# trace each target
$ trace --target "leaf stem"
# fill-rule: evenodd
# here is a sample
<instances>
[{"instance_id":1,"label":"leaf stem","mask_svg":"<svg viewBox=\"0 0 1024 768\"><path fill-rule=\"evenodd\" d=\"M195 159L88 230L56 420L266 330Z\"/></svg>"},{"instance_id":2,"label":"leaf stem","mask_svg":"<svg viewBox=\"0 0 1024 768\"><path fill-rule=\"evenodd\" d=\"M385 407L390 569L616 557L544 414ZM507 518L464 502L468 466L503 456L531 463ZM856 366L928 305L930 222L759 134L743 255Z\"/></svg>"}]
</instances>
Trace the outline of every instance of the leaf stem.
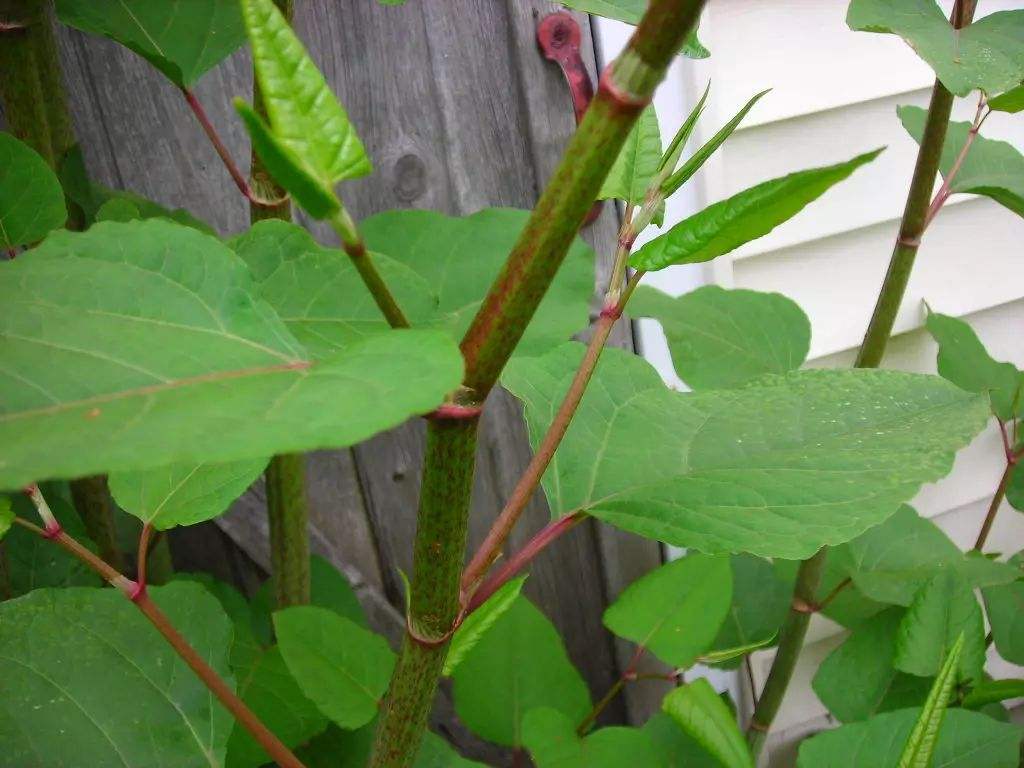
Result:
<instances>
[{"instance_id":1,"label":"leaf stem","mask_svg":"<svg viewBox=\"0 0 1024 768\"><path fill-rule=\"evenodd\" d=\"M1011 455L1006 464L996 489L991 500L985 517L973 548L973 551L981 552L985 544L999 509L1003 501L1017 460Z\"/></svg>"},{"instance_id":2,"label":"leaf stem","mask_svg":"<svg viewBox=\"0 0 1024 768\"><path fill-rule=\"evenodd\" d=\"M636 650L627 667L609 689L577 727L576 731L577 737L583 737L590 729L600 715L622 690L628 680L637 680L636 669L646 650L641 644Z\"/></svg>"},{"instance_id":3,"label":"leaf stem","mask_svg":"<svg viewBox=\"0 0 1024 768\"><path fill-rule=\"evenodd\" d=\"M830 604L847 588L852 585L852 578L846 577L841 581L821 600L815 604L815 612L821 612Z\"/></svg>"},{"instance_id":4,"label":"leaf stem","mask_svg":"<svg viewBox=\"0 0 1024 768\"><path fill-rule=\"evenodd\" d=\"M131 600L180 657L235 718L282 768L305 768L291 752L253 713L218 674L206 662L177 630L166 616L148 595L143 584L132 581L58 528L54 533L39 527L17 516L15 523L43 538L51 540L92 569Z\"/></svg>"},{"instance_id":5,"label":"leaf stem","mask_svg":"<svg viewBox=\"0 0 1024 768\"><path fill-rule=\"evenodd\" d=\"M949 170L945 175L940 188L933 199L929 207L925 218L924 227L926 229L952 193L951 186L979 132L981 126L985 119L991 111L983 114L986 102L984 93L980 93L975 117L963 145Z\"/></svg>"},{"instance_id":6,"label":"leaf stem","mask_svg":"<svg viewBox=\"0 0 1024 768\"><path fill-rule=\"evenodd\" d=\"M149 546L153 531L152 524L148 522L143 525L140 535L138 547L137 558L136 578L140 589L144 590L148 584L147 577L147 563Z\"/></svg>"}]
</instances>

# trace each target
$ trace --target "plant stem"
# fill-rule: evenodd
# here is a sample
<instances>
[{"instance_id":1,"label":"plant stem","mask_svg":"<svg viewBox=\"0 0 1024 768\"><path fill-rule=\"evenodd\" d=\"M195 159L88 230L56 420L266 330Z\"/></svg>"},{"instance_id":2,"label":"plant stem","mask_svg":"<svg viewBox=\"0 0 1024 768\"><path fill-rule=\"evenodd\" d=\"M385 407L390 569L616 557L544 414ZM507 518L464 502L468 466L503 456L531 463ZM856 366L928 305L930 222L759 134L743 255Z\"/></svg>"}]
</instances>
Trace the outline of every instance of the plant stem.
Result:
<instances>
[{"instance_id":1,"label":"plant stem","mask_svg":"<svg viewBox=\"0 0 1024 768\"><path fill-rule=\"evenodd\" d=\"M852 585L852 578L846 577L835 586L822 600L818 601L815 605L816 612L822 611L835 600L837 596L843 592L847 588Z\"/></svg>"},{"instance_id":2,"label":"plant stem","mask_svg":"<svg viewBox=\"0 0 1024 768\"><path fill-rule=\"evenodd\" d=\"M812 605L821 579L827 555L827 548L822 548L817 554L802 562L798 572L794 592L793 603L780 631L778 649L762 694L758 700L747 731L747 739L752 755L756 758L762 748L771 724L781 704L803 645L811 615L806 606Z\"/></svg>"},{"instance_id":3,"label":"plant stem","mask_svg":"<svg viewBox=\"0 0 1024 768\"><path fill-rule=\"evenodd\" d=\"M308 505L305 486L304 456L300 454L284 454L273 457L265 472L266 492L273 583L277 609L310 602L310 552L308 528Z\"/></svg>"},{"instance_id":4,"label":"plant stem","mask_svg":"<svg viewBox=\"0 0 1024 768\"><path fill-rule=\"evenodd\" d=\"M15 518L15 523L44 538L51 540L91 568L109 583L117 588L130 599L179 656L195 673L206 686L276 762L283 768L304 768L302 763L281 743L237 696L231 688L206 662L177 630L166 616L148 595L143 585L129 579L59 529L50 532L20 518Z\"/></svg>"},{"instance_id":5,"label":"plant stem","mask_svg":"<svg viewBox=\"0 0 1024 768\"><path fill-rule=\"evenodd\" d=\"M1015 465L1015 461L1008 460L989 506L984 520L973 548L974 551L981 552L985 544L999 509L1004 499Z\"/></svg>"},{"instance_id":6,"label":"plant stem","mask_svg":"<svg viewBox=\"0 0 1024 768\"><path fill-rule=\"evenodd\" d=\"M460 345L467 365L463 392L471 409L482 405L550 284L629 131L685 37L696 24L704 0L653 0L622 56L605 71L598 92L564 154L563 158ZM382 709L370 768L405 768L412 763L421 740L459 604L459 565L464 550L478 414L458 421L434 417L430 423L415 546L416 557L407 635ZM438 538L438 532L447 530L448 539Z\"/></svg>"},{"instance_id":7,"label":"plant stem","mask_svg":"<svg viewBox=\"0 0 1024 768\"><path fill-rule=\"evenodd\" d=\"M621 691L627 681L637 679L636 668L646 650L644 646L640 645L636 649L635 653L626 668L605 694L594 706L588 715L581 721L576 730L577 736L582 737L587 733L600 715ZM655 676L664 679L664 674Z\"/></svg>"},{"instance_id":8,"label":"plant stem","mask_svg":"<svg viewBox=\"0 0 1024 768\"><path fill-rule=\"evenodd\" d=\"M924 131L898 235L887 271L868 328L854 364L858 368L875 368L881 363L913 266L921 236L926 226L928 212L953 104L953 96L936 77L933 87ZM817 554L802 562L797 572L793 603L780 632L780 642L764 688L756 706L747 733L747 739L755 759L763 746L769 729L780 707L801 650L811 614L805 609L813 604L821 580L828 549L823 547ZM950 22L958 29L968 25L973 17L976 0L956 0Z\"/></svg>"},{"instance_id":9,"label":"plant stem","mask_svg":"<svg viewBox=\"0 0 1024 768\"><path fill-rule=\"evenodd\" d=\"M979 132L980 128L988 113L983 113L986 103L985 96L981 92L975 117L963 145L953 163L945 176L926 213L924 226L925 230L951 194L951 186Z\"/></svg>"},{"instance_id":10,"label":"plant stem","mask_svg":"<svg viewBox=\"0 0 1024 768\"><path fill-rule=\"evenodd\" d=\"M122 554L118 545L112 500L108 489L106 476L98 475L73 480L69 484L74 505L83 521L89 537L97 544L101 557L116 568L122 565Z\"/></svg>"},{"instance_id":11,"label":"plant stem","mask_svg":"<svg viewBox=\"0 0 1024 768\"><path fill-rule=\"evenodd\" d=\"M345 208L341 207L330 220L335 232L340 236L343 248L348 255L381 312L393 328L407 328L410 324L373 262L360 232Z\"/></svg>"}]
</instances>

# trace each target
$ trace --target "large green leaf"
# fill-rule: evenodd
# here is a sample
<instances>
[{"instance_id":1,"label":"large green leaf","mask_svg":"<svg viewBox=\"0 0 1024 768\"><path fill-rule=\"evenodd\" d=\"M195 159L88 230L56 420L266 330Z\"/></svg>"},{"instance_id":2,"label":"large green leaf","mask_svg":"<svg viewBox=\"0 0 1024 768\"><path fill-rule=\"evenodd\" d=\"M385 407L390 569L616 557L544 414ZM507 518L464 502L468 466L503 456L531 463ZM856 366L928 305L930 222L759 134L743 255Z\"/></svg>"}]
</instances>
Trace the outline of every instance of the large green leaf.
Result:
<instances>
[{"instance_id":1,"label":"large green leaf","mask_svg":"<svg viewBox=\"0 0 1024 768\"><path fill-rule=\"evenodd\" d=\"M893 663L899 626L904 613L902 609L893 608L874 616L854 628L852 634L822 662L813 680L813 690L820 700L838 720L845 722L863 720L885 709L884 702L900 675Z\"/></svg>"},{"instance_id":2,"label":"large green leaf","mask_svg":"<svg viewBox=\"0 0 1024 768\"><path fill-rule=\"evenodd\" d=\"M988 100L988 106L991 110L1011 113L1018 113L1024 110L1024 83Z\"/></svg>"},{"instance_id":3,"label":"large green leaf","mask_svg":"<svg viewBox=\"0 0 1024 768\"><path fill-rule=\"evenodd\" d=\"M897 768L901 753L919 715L921 709L907 709L876 716L865 722L851 724L817 734L800 745L797 768ZM937 740L933 766L944 768L1017 768L1021 735L1019 726L1001 723L979 713L954 709L947 713Z\"/></svg>"},{"instance_id":4,"label":"large green leaf","mask_svg":"<svg viewBox=\"0 0 1024 768\"><path fill-rule=\"evenodd\" d=\"M67 216L63 192L56 176L43 158L30 147L19 141L9 134L0 132L0 248L9 249L41 240L49 232L63 225Z\"/></svg>"},{"instance_id":5,"label":"large green leaf","mask_svg":"<svg viewBox=\"0 0 1024 768\"><path fill-rule=\"evenodd\" d=\"M269 729L289 748L302 744L326 728L328 721L311 701L305 696L288 669L278 647L272 647L261 654L248 669L238 671L238 695L261 721ZM270 762L270 757L245 729L236 723L228 742L226 768L256 768Z\"/></svg>"},{"instance_id":6,"label":"large green leaf","mask_svg":"<svg viewBox=\"0 0 1024 768\"><path fill-rule=\"evenodd\" d=\"M706 679L699 678L693 682L676 689L665 697L661 706L684 731L696 741L725 768L753 768L754 763L743 736L738 727L733 713Z\"/></svg>"},{"instance_id":7,"label":"large green leaf","mask_svg":"<svg viewBox=\"0 0 1024 768\"><path fill-rule=\"evenodd\" d=\"M273 137L302 168L312 174L328 194L336 181L369 175L372 166L363 146L344 109L335 97L300 41L272 0L242 0L242 13L252 46L255 75L260 87ZM292 191L288 179L278 178L279 182Z\"/></svg>"},{"instance_id":8,"label":"large green leaf","mask_svg":"<svg viewBox=\"0 0 1024 768\"><path fill-rule=\"evenodd\" d=\"M977 135L949 185L953 193L967 193L987 196L1019 215L1024 216L1024 157L1018 149L1007 142L990 139ZM949 173L966 142L972 125L968 122L951 122L948 127L939 167L944 177ZM919 144L923 135L927 110L912 106L900 106L897 111L904 127ZM1020 32L1024 35L1024 22ZM1024 40L1020 44L1024 50Z\"/></svg>"},{"instance_id":9,"label":"large green leaf","mask_svg":"<svg viewBox=\"0 0 1024 768\"><path fill-rule=\"evenodd\" d=\"M453 635L446 654L443 670L444 676L451 676L459 664L466 655L514 603L521 591L526 579L526 574L510 580L499 589L482 605L471 613L459 626Z\"/></svg>"},{"instance_id":10,"label":"large green leaf","mask_svg":"<svg viewBox=\"0 0 1024 768\"><path fill-rule=\"evenodd\" d=\"M1024 465L1019 461L1010 468L1010 475L1005 494L1006 501L1018 511L1024 511Z\"/></svg>"},{"instance_id":11,"label":"large green leaf","mask_svg":"<svg viewBox=\"0 0 1024 768\"><path fill-rule=\"evenodd\" d=\"M529 751L536 768L618 768L626 764L653 768L660 763L659 756L648 734L636 728L618 727L602 728L581 739L576 732L577 724L560 711L549 707L540 707L529 711L523 719L523 744Z\"/></svg>"},{"instance_id":12,"label":"large green leaf","mask_svg":"<svg viewBox=\"0 0 1024 768\"><path fill-rule=\"evenodd\" d=\"M350 259L338 249L326 248L318 244L306 229L289 222L272 219L258 223L229 243L236 253L249 266L258 287L259 295L275 309L291 332L305 347L318 356L327 355L362 337L389 329L388 324ZM426 280L408 267L380 254L373 254L374 262L413 326L419 327L436 319L438 301Z\"/></svg>"},{"instance_id":13,"label":"large green leaf","mask_svg":"<svg viewBox=\"0 0 1024 768\"><path fill-rule=\"evenodd\" d=\"M846 21L852 30L896 34L903 38L934 71L945 87L958 96L966 96L971 90L978 89L994 94L1016 86L1024 76L1024 11L1004 11L991 14L960 30L955 30L934 0L851 0Z\"/></svg>"},{"instance_id":14,"label":"large green leaf","mask_svg":"<svg viewBox=\"0 0 1024 768\"><path fill-rule=\"evenodd\" d=\"M966 681L980 681L985 660L985 634L982 612L972 589L955 573L945 572L932 577L918 592L902 619L898 632L894 662L897 668L908 673L926 677L938 674L945 659L959 638L963 636L963 651L959 659L960 679Z\"/></svg>"},{"instance_id":15,"label":"large green leaf","mask_svg":"<svg viewBox=\"0 0 1024 768\"><path fill-rule=\"evenodd\" d=\"M634 25L638 24L648 5L648 0L558 0L563 5L576 10ZM687 36L682 49L682 54L690 58L698 59L707 58L711 53L698 41L696 29Z\"/></svg>"},{"instance_id":16,"label":"large green leaf","mask_svg":"<svg viewBox=\"0 0 1024 768\"><path fill-rule=\"evenodd\" d=\"M873 160L883 150L879 149L835 165L801 171L764 182L711 205L674 226L665 233L645 244L631 256L630 265L636 269L650 271L659 270L671 265L710 261L768 233L780 224L791 218L837 183L845 179L859 167Z\"/></svg>"},{"instance_id":17,"label":"large green leaf","mask_svg":"<svg viewBox=\"0 0 1024 768\"><path fill-rule=\"evenodd\" d=\"M111 38L145 58L176 85L186 88L238 48L246 40L237 0L56 0L57 16L63 23L87 32Z\"/></svg>"},{"instance_id":18,"label":"large green leaf","mask_svg":"<svg viewBox=\"0 0 1024 768\"><path fill-rule=\"evenodd\" d=\"M232 723L231 717L139 611L116 589L69 588L37 590L28 595L0 604L0 744L0 766L15 768L30 766L74 766L80 768L159 766L220 768ZM199 585L181 582L150 589L150 595L203 659L219 674L231 682L227 661L232 626L215 599Z\"/></svg>"},{"instance_id":19,"label":"large green leaf","mask_svg":"<svg viewBox=\"0 0 1024 768\"><path fill-rule=\"evenodd\" d=\"M631 129L624 144L603 183L597 199L618 199L630 204L642 204L652 180L658 171L662 155L661 137L657 117L653 105L646 107Z\"/></svg>"},{"instance_id":20,"label":"large green leaf","mask_svg":"<svg viewBox=\"0 0 1024 768\"><path fill-rule=\"evenodd\" d=\"M708 753L703 746L684 730L668 715L663 712L657 712L647 720L642 729L650 738L658 755L659 761L656 765L660 768L721 768L719 761Z\"/></svg>"},{"instance_id":21,"label":"large green leaf","mask_svg":"<svg viewBox=\"0 0 1024 768\"><path fill-rule=\"evenodd\" d=\"M905 743L899 762L900 768L930 768L934 758L940 731L947 707L956 682L960 655L964 646L964 637L961 633L951 648L941 667L926 701L910 735Z\"/></svg>"},{"instance_id":22,"label":"large green leaf","mask_svg":"<svg viewBox=\"0 0 1024 768\"><path fill-rule=\"evenodd\" d=\"M987 615L996 649L1002 658L1015 664L1024 665L1024 581L1016 580L1009 584L987 587L982 590ZM1009 562L1018 569L1024 564L1023 553L1017 553Z\"/></svg>"},{"instance_id":23,"label":"large green leaf","mask_svg":"<svg viewBox=\"0 0 1024 768\"><path fill-rule=\"evenodd\" d=\"M111 494L122 509L159 530L163 530L180 525L192 525L220 515L260 476L267 463L267 458L218 464L200 463L178 464L143 471L113 473L108 477Z\"/></svg>"},{"instance_id":24,"label":"large green leaf","mask_svg":"<svg viewBox=\"0 0 1024 768\"><path fill-rule=\"evenodd\" d=\"M295 752L306 768L365 768L369 763L376 727L376 721L355 730L345 730L332 726L309 742L310 743ZM446 740L428 730L424 736L411 768L486 768L483 764L463 758Z\"/></svg>"},{"instance_id":25,"label":"large green leaf","mask_svg":"<svg viewBox=\"0 0 1024 768\"><path fill-rule=\"evenodd\" d=\"M371 721L376 715L379 700L386 691L394 664L394 656L384 639L327 609L311 606L298 606L275 612L273 619L281 654L300 689L329 718L343 728L357 728Z\"/></svg>"},{"instance_id":26,"label":"large green leaf","mask_svg":"<svg viewBox=\"0 0 1024 768\"><path fill-rule=\"evenodd\" d=\"M38 479L148 468L183 462L227 462L285 452L352 444L436 406L462 380L462 358L451 339L431 331L392 331L358 343L322 361L313 361L269 306L255 296L255 287L244 263L212 237L162 220L97 224L85 233L58 232L17 260L0 265L0 357L4 362L0 383L0 419L5 437L0 452L0 488L19 487Z\"/></svg>"},{"instance_id":27,"label":"large green leaf","mask_svg":"<svg viewBox=\"0 0 1024 768\"><path fill-rule=\"evenodd\" d=\"M665 389L646 362L626 353L608 349L601 358L591 384L543 482L555 517L581 510L631 532L711 553L741 551L772 557L807 558L825 544L840 544L885 520L924 483L948 474L954 453L980 430L988 417L984 399L962 391L938 377L884 371L812 370L765 378L745 388L684 394ZM544 434L582 355L578 345L564 345L543 357L511 361L502 383L526 403L526 416L533 444Z\"/></svg>"},{"instance_id":28,"label":"large green leaf","mask_svg":"<svg viewBox=\"0 0 1024 768\"><path fill-rule=\"evenodd\" d=\"M708 285L674 299L652 287L639 286L629 303L630 313L638 317L653 317L659 321L665 333L676 372L691 389L729 388L743 385L765 374L783 373L800 368L809 350L811 330L808 318L796 303L781 294L759 292L740 289L730 290Z\"/></svg>"},{"instance_id":29,"label":"large green leaf","mask_svg":"<svg viewBox=\"0 0 1024 768\"><path fill-rule=\"evenodd\" d=\"M103 582L88 566L62 548L32 532L15 525L3 539L1 558L6 566L6 584L11 596L15 597L44 587L101 586ZM66 533L92 552L97 552L97 547L90 539L83 523L71 505L60 496L47 496L52 512ZM10 500L12 509L17 515L29 520L36 519L36 511L27 497L19 494Z\"/></svg>"},{"instance_id":30,"label":"large green leaf","mask_svg":"<svg viewBox=\"0 0 1024 768\"><path fill-rule=\"evenodd\" d=\"M251 625L251 616L249 605L239 591L233 586L215 579L207 573L197 572L178 572L173 575L171 581L186 581L200 584L219 602L233 624L233 635L229 657L229 663L235 675L247 673L262 655L265 649L256 638Z\"/></svg>"},{"instance_id":31,"label":"large green leaf","mask_svg":"<svg viewBox=\"0 0 1024 768\"><path fill-rule=\"evenodd\" d=\"M700 654L711 646L730 607L732 592L731 566L728 557L695 553L670 562L652 571L631 584L604 613L603 622L616 635L632 640L675 668L689 668Z\"/></svg>"},{"instance_id":32,"label":"large green leaf","mask_svg":"<svg viewBox=\"0 0 1024 768\"><path fill-rule=\"evenodd\" d=\"M729 556L732 575L732 600L726 618L712 644L711 649L719 652L752 645L765 646L775 637L790 608L793 586L792 582L783 578L771 562L756 556L741 553Z\"/></svg>"},{"instance_id":33,"label":"large green leaf","mask_svg":"<svg viewBox=\"0 0 1024 768\"><path fill-rule=\"evenodd\" d=\"M527 211L512 209L484 209L468 216L456 218L425 210L394 210L372 216L360 224L369 249L400 262L417 273L433 288L439 298L438 317L433 324L444 326L456 337L461 338L494 280L499 273L529 216ZM578 237L570 248L562 265L540 304L517 349L517 354L538 354L567 339L587 325L594 282L594 253Z\"/></svg>"},{"instance_id":34,"label":"large green leaf","mask_svg":"<svg viewBox=\"0 0 1024 768\"><path fill-rule=\"evenodd\" d=\"M522 721L527 712L539 707L551 707L578 724L590 710L590 700L586 685L568 658L558 633L545 616L521 595L469 652L454 671L454 691L456 712L463 723L481 737L500 744L519 747L523 742Z\"/></svg>"},{"instance_id":35,"label":"large green leaf","mask_svg":"<svg viewBox=\"0 0 1024 768\"><path fill-rule=\"evenodd\" d=\"M852 580L862 594L878 602L908 606L921 587L937 574L948 571L955 573L973 588L1009 583L1019 575L1014 567L962 552L933 521L920 517L910 505L903 505L892 517L853 540L832 550L829 559L837 569Z\"/></svg>"},{"instance_id":36,"label":"large green leaf","mask_svg":"<svg viewBox=\"0 0 1024 768\"><path fill-rule=\"evenodd\" d=\"M990 398L993 411L1000 419L1007 420L1024 411L1024 374L1011 363L995 361L988 353L971 327L965 322L956 318L932 312L927 316L926 327L939 345L937 360L938 373L966 391L985 393Z\"/></svg>"}]
</instances>

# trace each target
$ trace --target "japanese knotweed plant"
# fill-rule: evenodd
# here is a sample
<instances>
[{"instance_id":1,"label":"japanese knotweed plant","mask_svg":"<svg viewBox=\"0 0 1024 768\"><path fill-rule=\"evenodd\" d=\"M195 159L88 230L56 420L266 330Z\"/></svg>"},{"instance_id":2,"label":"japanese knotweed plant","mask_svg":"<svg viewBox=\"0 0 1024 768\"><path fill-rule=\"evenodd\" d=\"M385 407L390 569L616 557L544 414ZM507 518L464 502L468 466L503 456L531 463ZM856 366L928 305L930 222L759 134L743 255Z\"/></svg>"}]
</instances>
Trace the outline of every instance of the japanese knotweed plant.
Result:
<instances>
[{"instance_id":1,"label":"japanese knotweed plant","mask_svg":"<svg viewBox=\"0 0 1024 768\"><path fill-rule=\"evenodd\" d=\"M982 551L1002 499L1024 510L1021 370L993 359L962 320L931 312L926 325L939 344L938 376L878 370L923 234L951 194L980 193L1024 215L1024 158L1011 146L979 135L990 112L1024 110L1024 11L997 12L973 24L974 2L960 0L948 21L933 0L851 0L850 28L901 35L937 73L929 108L901 107L898 118L921 145L900 230L855 369L803 370L811 329L802 309L783 295L708 287L674 298L641 284L647 272L715 259L771 231L875 158L880 150L762 182L634 244L663 217L664 205L727 139L766 92L758 93L697 151L686 151L710 90L665 146L650 97L675 55L707 56L695 34L702 0L572 0L568 6L638 24L626 50L602 74L599 89L534 210L487 209L462 217L398 209L355 222L336 186L374 170L355 127L289 26L291 2L264 0L55 0L58 21L131 47L177 86L251 207L252 228L225 238L191 214L91 182L72 134L54 44L51 10L44 0L0 2L0 97L9 131L0 139L0 349L0 596L0 767L74 766L477 766L425 727L441 677L451 678L457 716L476 734L544 767L753 765L790 681L812 613L822 613L851 630L814 676L813 690L843 726L802 744L799 766L1017 766L1022 735L999 702L1024 694L1024 680L993 680L983 672L988 643L1011 662L1022 663L1020 555L1005 560ZM357 444L412 417L427 420L426 449L403 640L397 650L372 631L349 583L329 562L309 556L302 453ZM549 544L590 518L687 551L629 586L603 616L608 631L637 645L633 661L596 704L546 616L521 594L530 563ZM163 530L213 519L265 473L273 574L252 600L204 575L174 573L158 555ZM499 384L521 400L534 455L480 548L466 558L466 532L478 426L490 392ZM1002 433L1006 466L973 551L965 553L907 504L923 484L938 480L992 417ZM191 89L195 81L249 40L256 80L252 102L234 101L254 149L251 179L240 171ZM610 282L586 345L570 339L587 326L595 256L576 235L595 199L621 200L623 211ZM744 736L731 700L688 671L696 665L736 666L773 645L779 649ZM661 324L685 392L671 390L642 358L603 346L626 308ZM616 694L651 677L677 683L658 714L639 727L593 727ZM553 520L518 551L498 560L521 513L540 488ZM335 229L342 249L322 245L291 220L291 202ZM974 122L950 123L953 97L978 95ZM138 545L124 553L109 534L137 518ZM646 656L661 660L669 672L641 672Z\"/></svg>"}]
</instances>

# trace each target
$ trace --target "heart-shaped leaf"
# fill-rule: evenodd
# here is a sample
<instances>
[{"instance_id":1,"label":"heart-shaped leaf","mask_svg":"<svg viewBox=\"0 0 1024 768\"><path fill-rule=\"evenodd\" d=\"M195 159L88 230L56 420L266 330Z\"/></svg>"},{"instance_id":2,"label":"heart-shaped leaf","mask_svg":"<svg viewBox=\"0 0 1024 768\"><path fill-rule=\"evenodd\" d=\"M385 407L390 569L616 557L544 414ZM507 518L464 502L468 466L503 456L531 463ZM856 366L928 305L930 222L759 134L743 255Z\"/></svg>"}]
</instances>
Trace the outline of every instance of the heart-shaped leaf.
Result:
<instances>
[{"instance_id":1,"label":"heart-shaped leaf","mask_svg":"<svg viewBox=\"0 0 1024 768\"><path fill-rule=\"evenodd\" d=\"M67 215L64 197L59 181L44 159L30 147L6 133L0 133L0 248L9 249L19 246L31 244L43 238L50 231L64 225Z\"/></svg>"}]
</instances>

